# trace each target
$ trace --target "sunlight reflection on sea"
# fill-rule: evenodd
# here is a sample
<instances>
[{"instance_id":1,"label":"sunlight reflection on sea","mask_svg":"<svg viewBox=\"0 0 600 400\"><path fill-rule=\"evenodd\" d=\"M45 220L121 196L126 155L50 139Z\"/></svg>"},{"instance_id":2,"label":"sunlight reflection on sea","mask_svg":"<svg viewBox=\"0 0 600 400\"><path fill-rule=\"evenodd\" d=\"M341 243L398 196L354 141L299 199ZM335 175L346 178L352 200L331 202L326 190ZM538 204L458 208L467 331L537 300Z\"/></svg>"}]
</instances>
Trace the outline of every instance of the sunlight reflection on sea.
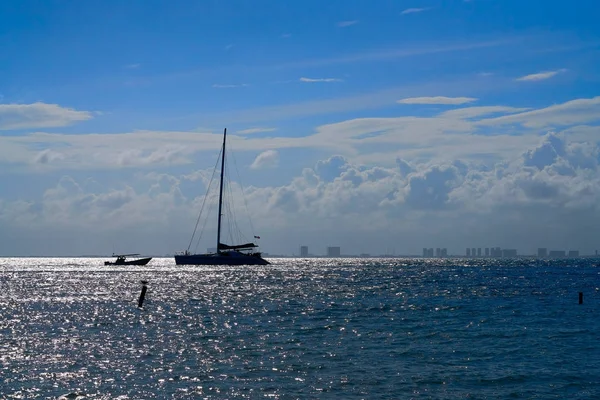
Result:
<instances>
[{"instance_id":1,"label":"sunlight reflection on sea","mask_svg":"<svg viewBox=\"0 0 600 400\"><path fill-rule=\"evenodd\" d=\"M340 398L586 398L600 397L600 353L597 349L600 273L596 260L537 261L377 259L274 259L269 266L175 266L172 259L155 258L146 267L103 266L103 259L85 258L0 258L0 393L2 398L55 398L61 395L85 398ZM142 280L150 281L143 310L136 307ZM584 291L584 305L577 304L578 291Z\"/></svg>"}]
</instances>

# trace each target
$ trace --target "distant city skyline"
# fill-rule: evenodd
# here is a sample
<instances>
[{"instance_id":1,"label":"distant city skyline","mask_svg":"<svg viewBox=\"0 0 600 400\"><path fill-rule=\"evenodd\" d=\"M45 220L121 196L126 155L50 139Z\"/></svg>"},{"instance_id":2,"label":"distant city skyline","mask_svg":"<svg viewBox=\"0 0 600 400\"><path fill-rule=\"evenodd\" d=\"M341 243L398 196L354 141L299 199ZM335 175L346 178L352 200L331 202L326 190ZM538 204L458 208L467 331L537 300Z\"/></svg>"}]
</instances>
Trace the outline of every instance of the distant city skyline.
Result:
<instances>
[{"instance_id":1,"label":"distant city skyline","mask_svg":"<svg viewBox=\"0 0 600 400\"><path fill-rule=\"evenodd\" d=\"M499 247L473 248L467 247L464 254L449 252L447 248L428 248L424 247L421 254L399 253L399 255L408 255L416 257L429 258L461 257L472 258L489 257L493 258L530 257L534 256L542 258L558 258L588 256L598 256L598 251L588 254L581 254L579 250L571 249L567 250L563 250L543 248L537 248L535 252L525 252L521 253L516 249L504 249ZM322 253L318 252L311 252L309 246L302 244L299 248L299 253L291 254L301 257L320 257L361 256L365 257L374 256L395 255L384 253L357 253L343 252L341 247L337 246L327 246Z\"/></svg>"}]
</instances>

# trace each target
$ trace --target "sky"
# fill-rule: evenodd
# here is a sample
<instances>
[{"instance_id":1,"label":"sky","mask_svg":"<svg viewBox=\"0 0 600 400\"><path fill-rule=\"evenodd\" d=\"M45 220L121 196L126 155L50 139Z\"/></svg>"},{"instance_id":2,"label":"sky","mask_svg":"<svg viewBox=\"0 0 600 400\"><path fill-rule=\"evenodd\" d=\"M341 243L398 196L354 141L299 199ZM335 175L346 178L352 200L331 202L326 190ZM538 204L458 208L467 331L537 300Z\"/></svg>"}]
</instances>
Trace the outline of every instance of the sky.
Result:
<instances>
[{"instance_id":1,"label":"sky","mask_svg":"<svg viewBox=\"0 0 600 400\"><path fill-rule=\"evenodd\" d=\"M534 254L538 247L591 254L600 247L600 30L600 2L593 0L396 0L366 1L346 0L287 2L271 0L141 1L25 1L0 3L0 256L69 256L119 253L174 254L188 247L222 143L223 128L228 130L230 197L246 239L256 235L262 251L272 254L298 254L300 245L308 245L310 254L325 254L327 246L341 246L343 254L420 254L423 247L447 247L450 254L464 254L466 247L516 248L520 254ZM215 217L208 222L193 252L216 246Z\"/></svg>"}]
</instances>

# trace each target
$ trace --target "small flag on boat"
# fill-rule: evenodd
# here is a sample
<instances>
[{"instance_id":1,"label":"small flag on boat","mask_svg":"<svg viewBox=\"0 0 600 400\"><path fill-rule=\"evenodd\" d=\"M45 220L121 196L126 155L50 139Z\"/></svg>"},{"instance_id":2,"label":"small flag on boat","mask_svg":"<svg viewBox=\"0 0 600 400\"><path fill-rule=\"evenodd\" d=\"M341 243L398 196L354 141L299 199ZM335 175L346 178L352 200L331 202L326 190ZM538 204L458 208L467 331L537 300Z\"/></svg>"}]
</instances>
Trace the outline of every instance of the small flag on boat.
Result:
<instances>
[{"instance_id":1,"label":"small flag on boat","mask_svg":"<svg viewBox=\"0 0 600 400\"><path fill-rule=\"evenodd\" d=\"M254 238L259 239L260 239L260 236L254 236Z\"/></svg>"}]
</instances>

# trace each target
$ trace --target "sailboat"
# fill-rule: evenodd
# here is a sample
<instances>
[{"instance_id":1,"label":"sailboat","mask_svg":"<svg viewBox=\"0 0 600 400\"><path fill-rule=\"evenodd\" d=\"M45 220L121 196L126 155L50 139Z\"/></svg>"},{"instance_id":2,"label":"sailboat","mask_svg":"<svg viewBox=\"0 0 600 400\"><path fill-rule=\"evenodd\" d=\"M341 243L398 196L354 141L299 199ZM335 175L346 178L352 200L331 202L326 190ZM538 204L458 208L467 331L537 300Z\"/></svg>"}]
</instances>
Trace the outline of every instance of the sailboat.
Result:
<instances>
[{"instance_id":1,"label":"sailboat","mask_svg":"<svg viewBox=\"0 0 600 400\"><path fill-rule=\"evenodd\" d=\"M191 254L189 248L181 254L174 255L176 265L268 265L270 263L262 257L261 253L255 250L258 246L254 243L250 242L244 244L232 245L221 243L222 223L223 189L223 184L225 169L225 161L226 139L227 130L225 128L223 136L223 141L221 153L221 163L218 210L217 225L217 236L216 240L217 244L216 251L211 253L197 254Z\"/></svg>"}]
</instances>

